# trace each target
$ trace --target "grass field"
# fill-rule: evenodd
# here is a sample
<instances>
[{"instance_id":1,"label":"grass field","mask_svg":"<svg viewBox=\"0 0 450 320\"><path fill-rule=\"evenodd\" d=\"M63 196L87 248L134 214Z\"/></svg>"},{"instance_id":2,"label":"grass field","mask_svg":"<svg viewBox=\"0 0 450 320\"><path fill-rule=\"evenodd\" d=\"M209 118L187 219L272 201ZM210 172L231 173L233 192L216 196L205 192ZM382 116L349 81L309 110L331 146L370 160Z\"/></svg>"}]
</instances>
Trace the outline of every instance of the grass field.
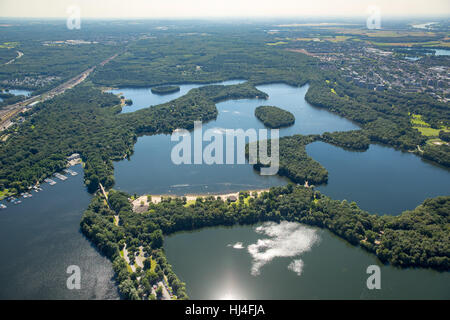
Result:
<instances>
[{"instance_id":1,"label":"grass field","mask_svg":"<svg viewBox=\"0 0 450 320\"><path fill-rule=\"evenodd\" d=\"M289 42L281 41L277 41L279 42L270 43L266 43L266 45L272 46L276 46L286 44Z\"/></svg>"},{"instance_id":2,"label":"grass field","mask_svg":"<svg viewBox=\"0 0 450 320\"><path fill-rule=\"evenodd\" d=\"M417 129L423 136L432 137L438 137L440 131L442 130L446 131L450 131L450 128L446 127L441 127L443 128L437 129L431 128L430 124L423 120L422 115L418 114L410 114L411 118L410 121L413 126L413 128ZM436 140L440 140L438 141L434 141L435 139L430 140L434 140L430 142L437 142L442 141L439 139Z\"/></svg>"},{"instance_id":3,"label":"grass field","mask_svg":"<svg viewBox=\"0 0 450 320\"><path fill-rule=\"evenodd\" d=\"M8 189L2 189L4 190L0 190L0 200L2 200L7 197L13 194L10 194Z\"/></svg>"},{"instance_id":4,"label":"grass field","mask_svg":"<svg viewBox=\"0 0 450 320\"><path fill-rule=\"evenodd\" d=\"M398 42L400 43L392 42L384 42L368 41L369 43L373 45L379 46L406 47L427 47L431 48L436 47L441 47L450 48L450 42L439 41L419 42Z\"/></svg>"},{"instance_id":5,"label":"grass field","mask_svg":"<svg viewBox=\"0 0 450 320\"><path fill-rule=\"evenodd\" d=\"M411 123L414 125L420 126L424 126L429 127L430 125L426 122L423 120L422 115L416 114L412 114L411 117Z\"/></svg>"},{"instance_id":6,"label":"grass field","mask_svg":"<svg viewBox=\"0 0 450 320\"><path fill-rule=\"evenodd\" d=\"M418 130L423 135L429 137L436 137L438 136L440 131L439 129L435 129L427 127L412 127Z\"/></svg>"},{"instance_id":7,"label":"grass field","mask_svg":"<svg viewBox=\"0 0 450 320\"><path fill-rule=\"evenodd\" d=\"M243 204L247 206L249 206L249 201L252 196L250 194L249 196L243 199ZM234 204L238 205L240 202L241 201L239 197L238 198L236 202L230 202L230 206L232 204Z\"/></svg>"},{"instance_id":8,"label":"grass field","mask_svg":"<svg viewBox=\"0 0 450 320\"><path fill-rule=\"evenodd\" d=\"M349 36L337 35L339 36L320 36L308 38L296 38L295 41L318 41L316 40L324 41L335 42L333 43L346 41L353 38Z\"/></svg>"},{"instance_id":9,"label":"grass field","mask_svg":"<svg viewBox=\"0 0 450 320\"><path fill-rule=\"evenodd\" d=\"M150 270L151 272L155 272L155 270L157 263L155 259L152 258L154 257L150 257L151 261L151 265Z\"/></svg>"},{"instance_id":10,"label":"grass field","mask_svg":"<svg viewBox=\"0 0 450 320\"><path fill-rule=\"evenodd\" d=\"M0 44L0 48L3 48L10 49L14 48L19 45L19 42L4 42L6 43Z\"/></svg>"},{"instance_id":11,"label":"grass field","mask_svg":"<svg viewBox=\"0 0 450 320\"><path fill-rule=\"evenodd\" d=\"M367 36L373 38L380 37L384 38L411 37L432 37L437 35L433 32L421 31L405 31L383 30L369 30L365 28L361 29L355 28L347 28L329 27L324 29L332 30L337 33L355 35L360 35Z\"/></svg>"},{"instance_id":12,"label":"grass field","mask_svg":"<svg viewBox=\"0 0 450 320\"><path fill-rule=\"evenodd\" d=\"M185 207L191 206L191 205L195 204L196 200L188 200L184 206Z\"/></svg>"}]
</instances>

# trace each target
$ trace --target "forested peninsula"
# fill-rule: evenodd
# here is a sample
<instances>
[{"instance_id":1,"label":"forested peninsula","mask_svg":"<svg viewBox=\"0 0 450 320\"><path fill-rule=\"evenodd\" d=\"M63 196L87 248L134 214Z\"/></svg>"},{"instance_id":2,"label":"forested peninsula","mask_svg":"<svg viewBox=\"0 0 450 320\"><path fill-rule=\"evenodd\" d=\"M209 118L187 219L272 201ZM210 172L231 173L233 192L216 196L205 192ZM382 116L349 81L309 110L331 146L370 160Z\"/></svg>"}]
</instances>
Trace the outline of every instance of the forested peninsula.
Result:
<instances>
[{"instance_id":1,"label":"forested peninsula","mask_svg":"<svg viewBox=\"0 0 450 320\"><path fill-rule=\"evenodd\" d=\"M238 41L234 38L212 39L179 39L175 42L169 38L158 41L143 40L132 43L127 48L126 54L120 54L112 61L96 69L90 77L90 81L52 99L36 105L33 110L23 114L25 121L18 127L7 130L2 135L8 138L0 140L0 190L5 194L14 194L25 190L32 185L64 167L66 157L74 152L80 153L85 165L85 181L92 193L96 190L100 181L107 189L113 186L113 161L130 156L138 135L168 133L177 128L191 129L195 120L209 121L217 116L216 103L229 99L252 98L264 98L268 95L256 89L255 85L280 82L299 87L309 82L306 99L315 106L323 108L352 120L361 126L361 132L346 134L324 134L321 140L348 148L366 149L367 142L385 144L401 150L413 152L420 156L445 166L450 166L450 148L447 144L437 145L427 144L427 137L422 135L412 122L412 115L417 114L432 127L449 126L450 111L448 106L423 95L415 95L413 105L409 96L386 92L378 92L360 88L325 70L318 70L317 59L306 55L261 45L261 38L254 41ZM173 101L127 114L120 114L120 100L111 94L103 93L95 86L167 86L173 83L207 83L232 79L248 79L241 85L200 87ZM282 168L281 173L298 181L309 179L318 183L327 181L324 173L315 163L311 168L317 169L317 173L307 174L308 168L294 168L295 164L290 164L289 158L305 159L303 152L304 142L297 138L286 140L286 154L281 154ZM149 46L153 48L150 61L147 55ZM172 61L180 61L178 67L174 69ZM163 52L174 52L168 58ZM102 55L110 52L110 48L106 48ZM201 58L194 53L202 52Z\"/></svg>"},{"instance_id":2,"label":"forested peninsula","mask_svg":"<svg viewBox=\"0 0 450 320\"><path fill-rule=\"evenodd\" d=\"M198 197L195 203L187 203L185 198L166 198L157 204L150 203L148 211L143 213L133 213L128 194L111 190L106 201L101 194L96 196L84 214L81 223L82 232L112 261L120 291L123 297L129 299L152 299L151 286L162 279L168 279L168 284L179 300L187 298L185 286L174 273L164 254L163 245L163 236L177 232L215 226L249 225L267 221L292 221L327 229L354 245L358 245L374 254L384 263L388 263L401 267L424 267L446 271L450 270L450 241L449 229L450 195L426 200L414 210L404 212L398 216L370 214L362 210L353 202L333 200L310 188L289 184L283 187L275 187L259 195L241 191L238 203L233 203L212 197ZM134 259L143 249L146 260L143 268L137 267L133 272L122 257L124 247L127 248L131 264L135 264Z\"/></svg>"},{"instance_id":3,"label":"forested peninsula","mask_svg":"<svg viewBox=\"0 0 450 320\"><path fill-rule=\"evenodd\" d=\"M172 132L178 128L192 129L195 120L208 121L216 118L217 114L215 103L228 99L253 98L257 96L262 97L267 95L246 82L245 84L225 86L217 85L194 89L184 96L164 104L140 110L132 113L120 114L120 99L111 93L106 93L88 84L78 86L57 97L37 105L34 110L24 114L25 120L17 129L10 129L5 133L11 136L6 142L0 143L0 190L6 190L10 194L15 194L26 190L37 182L66 167L67 157L73 153L79 153L83 161L85 182L90 192L96 192L100 182L107 190L114 185L113 161L122 159L131 155L138 136Z\"/></svg>"}]
</instances>

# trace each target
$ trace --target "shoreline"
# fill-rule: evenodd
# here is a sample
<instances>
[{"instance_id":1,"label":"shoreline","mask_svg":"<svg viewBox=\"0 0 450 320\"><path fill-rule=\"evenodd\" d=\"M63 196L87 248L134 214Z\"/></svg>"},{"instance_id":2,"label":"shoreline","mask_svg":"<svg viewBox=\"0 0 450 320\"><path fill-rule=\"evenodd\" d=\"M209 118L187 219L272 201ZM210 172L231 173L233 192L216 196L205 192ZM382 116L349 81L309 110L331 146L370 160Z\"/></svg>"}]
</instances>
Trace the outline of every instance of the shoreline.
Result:
<instances>
[{"instance_id":1,"label":"shoreline","mask_svg":"<svg viewBox=\"0 0 450 320\"><path fill-rule=\"evenodd\" d=\"M216 199L220 198L224 201L228 200L231 196L236 198L235 202L239 197L239 192L248 192L250 195L250 197L253 197L252 193L256 192L258 197L262 192L269 192L270 188L265 189L243 190L235 192L222 193L200 194L190 194L180 195L160 194L158 195L146 194L139 196L134 200L130 199L134 212L144 212L148 210L149 204L148 200L148 196L151 196L151 201L154 205L160 203L162 198L177 198L181 199L186 196L186 203L190 202L195 201L200 197L204 198L213 196ZM142 206L142 201L144 203Z\"/></svg>"}]
</instances>

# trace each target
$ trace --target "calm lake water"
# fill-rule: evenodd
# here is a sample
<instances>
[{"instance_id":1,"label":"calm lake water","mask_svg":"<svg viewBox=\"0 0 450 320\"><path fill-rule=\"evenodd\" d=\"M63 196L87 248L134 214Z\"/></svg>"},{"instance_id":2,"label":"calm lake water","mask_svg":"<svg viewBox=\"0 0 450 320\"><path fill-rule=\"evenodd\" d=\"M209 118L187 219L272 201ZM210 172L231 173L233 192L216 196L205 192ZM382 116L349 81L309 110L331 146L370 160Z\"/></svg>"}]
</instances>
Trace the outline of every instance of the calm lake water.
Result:
<instances>
[{"instance_id":1,"label":"calm lake water","mask_svg":"<svg viewBox=\"0 0 450 320\"><path fill-rule=\"evenodd\" d=\"M22 95L26 96L30 95L31 91L27 90L19 89L10 89L9 92L10 93L14 95Z\"/></svg>"},{"instance_id":2,"label":"calm lake water","mask_svg":"<svg viewBox=\"0 0 450 320\"><path fill-rule=\"evenodd\" d=\"M259 239L270 238L266 233L271 226L256 230L256 226L208 229L166 237L165 246L168 257L179 277L187 283L188 293L193 298L290 298L449 298L449 274L425 270L400 270L390 267L382 267L382 290L375 292L365 289L366 267L377 262L376 258L359 248L350 246L327 231L301 226L287 227L289 232L281 232L279 238L269 239L273 247L289 256L280 257L255 254ZM75 170L81 174L64 181L57 180L56 186L43 185L44 190L23 201L20 205L7 204L8 208L0 211L0 247L2 254L0 265L0 299L118 299L110 262L95 250L79 231L80 218L91 198L83 186L81 166L77 166ZM329 184L318 188L332 198L354 200L363 208L372 212L397 214L406 209L411 209L428 197L444 194L449 190L449 172L429 164L412 155L373 145L365 153L351 152L318 142L307 146L307 152L329 170ZM169 157L174 143L167 134L139 138L131 159L115 163L116 188L132 193L174 194L227 192L286 184L287 180L276 176L259 176L250 165L174 165ZM264 129L263 125L254 117L254 109L260 105L274 105L292 112L297 119L294 126L280 130L280 135L305 134L358 129L356 125L345 119L309 105L304 99L308 86L296 88L278 84L257 87L270 95L269 100L247 100L229 101L218 104L219 114L217 120L204 124L203 130L213 127L217 130L241 128ZM124 108L124 112L135 110L171 100L186 92L190 86L181 85L182 92L171 95L159 96L151 94L150 89L119 89L126 97L133 100L134 106ZM70 291L66 287L68 265L79 265L82 273L82 289Z\"/></svg>"},{"instance_id":3,"label":"calm lake water","mask_svg":"<svg viewBox=\"0 0 450 320\"><path fill-rule=\"evenodd\" d=\"M381 264L376 257L359 248L350 245L327 230L318 229L293 223L294 227L282 225L263 225L258 231L257 226L239 226L231 228L210 228L190 233L182 233L167 237L164 245L168 260L172 264L174 271L187 285L187 292L191 299L450 299L450 274L420 269L410 269L404 270ZM367 290L366 281L369 276L366 272L368 265L379 265L381 269L381 290ZM254 273L257 266L259 273Z\"/></svg>"},{"instance_id":4,"label":"calm lake water","mask_svg":"<svg viewBox=\"0 0 450 320\"><path fill-rule=\"evenodd\" d=\"M82 168L79 164L73 169L80 173L76 176L71 176L65 181L61 181L55 178L57 184L53 186L46 184L42 186L43 190L38 193L32 192L33 198L21 199L23 203L16 205L2 201L9 207L0 211L0 250L2 254L0 261L0 299L118 299L118 294L113 279L113 273L111 264L108 259L102 257L84 236L80 233L79 226L82 214L89 204L91 197L86 191L83 182ZM70 290L65 286L68 275L66 271L69 265L78 265L81 270L81 290Z\"/></svg>"},{"instance_id":5,"label":"calm lake water","mask_svg":"<svg viewBox=\"0 0 450 320\"><path fill-rule=\"evenodd\" d=\"M17 96L18 95L22 95L27 96L32 92L28 90L16 89L10 89L8 93L12 94ZM2 100L4 99L0 98L0 102L4 101Z\"/></svg>"},{"instance_id":6,"label":"calm lake water","mask_svg":"<svg viewBox=\"0 0 450 320\"><path fill-rule=\"evenodd\" d=\"M321 142L317 142L307 146L306 150L310 156L321 163L329 172L329 181L327 186L318 186L319 190L335 199L345 199L357 202L362 209L375 213L398 214L405 210L413 209L427 198L447 194L450 189L450 171L432 165L411 154L398 151L391 148L373 145L365 152L352 152ZM115 163L116 188L132 193L141 194L172 194L181 195L189 193L213 193L266 188L287 183L286 179L276 176L261 176L255 172L250 164L240 165L174 164L171 160L171 150L178 142L172 142L169 134L139 137L134 152L130 159ZM247 99L226 101L216 105L219 111L217 119L203 125L203 132L208 129L263 129L264 125L254 116L254 109L261 105L274 105L289 111L294 114L296 120L294 125L280 130L280 136L289 136L295 134L320 134L326 131L345 131L358 129L357 125L332 113L313 107L303 99L309 86L297 88L282 84L258 86L258 89L270 95L268 100ZM149 89L138 89L149 94ZM224 158L227 151L224 142ZM134 96L124 96L134 100ZM209 143L205 141L203 148Z\"/></svg>"},{"instance_id":7,"label":"calm lake water","mask_svg":"<svg viewBox=\"0 0 450 320\"><path fill-rule=\"evenodd\" d=\"M448 299L450 295L450 278L448 273L441 273L430 270L411 269L403 270L381 264L376 257L357 247L351 246L328 231L295 224L293 233L281 226L248 226L206 229L190 233L180 233L165 238L165 251L178 276L187 284L188 295L194 299L383 299ZM378 213L398 214L407 209L413 209L426 198L444 194L450 189L450 175L447 170L428 164L412 154L404 153L385 147L372 144L367 152L351 152L320 142L306 146L308 154L321 163L329 172L329 185L318 187L322 192L336 199L355 200L361 208ZM177 142L170 142L170 135L158 135L139 138L131 159L115 163L116 187L134 193L173 194L226 192L285 184L287 180L274 176L259 176L250 165L174 165L170 158L171 149ZM280 136L296 134L317 134L327 131L342 131L358 129L356 125L347 120L310 105L303 99L308 87L294 88L283 84L258 86L257 88L269 94L269 100L243 100L222 102L217 105L219 112L217 120L204 124L203 130L210 129L265 128L254 116L254 109L260 105L274 105L292 112L297 119L294 126L280 130ZM367 267L374 264L380 265L382 277L382 290L376 291L366 289ZM268 228L280 228L270 233ZM261 243L270 244L267 249Z\"/></svg>"},{"instance_id":8,"label":"calm lake water","mask_svg":"<svg viewBox=\"0 0 450 320\"><path fill-rule=\"evenodd\" d=\"M434 52L435 50L435 54L436 56L443 55L447 56L450 55L450 50L444 49L435 49Z\"/></svg>"},{"instance_id":9,"label":"calm lake water","mask_svg":"<svg viewBox=\"0 0 450 320\"><path fill-rule=\"evenodd\" d=\"M135 151L129 160L120 161L115 164L115 170L116 188L139 194L150 193L168 194L207 193L237 191L248 189L263 188L286 184L287 180L277 176L261 176L255 172L250 164L238 165L226 165L188 164L174 165L171 160L171 150L178 142L172 142L170 135L141 136L135 146ZM312 107L303 98L309 86L296 88L281 84L260 86L259 89L269 94L269 100L248 99L227 101L217 104L219 114L216 120L203 124L202 130L213 129L220 131L224 129L265 129L264 125L254 116L254 109L261 105L276 105L293 113L296 118L295 124L291 127L280 129L280 136L292 135L296 133L307 134L314 134L321 133L327 130L334 131L345 131L359 129L356 125L345 119L320 109ZM228 151L224 141L224 158ZM134 100L134 96L124 96ZM145 88L140 90L148 92ZM203 146L209 144L205 142Z\"/></svg>"},{"instance_id":10,"label":"calm lake water","mask_svg":"<svg viewBox=\"0 0 450 320\"><path fill-rule=\"evenodd\" d=\"M329 173L329 179L327 185L317 187L318 190L334 199L354 201L363 209L373 213L390 214L398 215L405 210L413 209L423 202L423 200L441 195L448 195L450 190L450 171L431 164L410 153L400 152L388 147L372 144L366 152L351 152L323 142L314 142L306 147L307 153L325 167Z\"/></svg>"},{"instance_id":11,"label":"calm lake water","mask_svg":"<svg viewBox=\"0 0 450 320\"><path fill-rule=\"evenodd\" d=\"M116 94L119 94L132 99L133 103L131 106L126 106L123 108L121 113L128 113L136 111L151 106L162 104L180 97L184 95L192 89L200 87L206 84L183 84L179 85L180 91L168 94L159 95L151 93L151 88L123 88L110 90L109 92ZM213 84L230 85L241 83L246 81L244 80L230 80Z\"/></svg>"}]
</instances>

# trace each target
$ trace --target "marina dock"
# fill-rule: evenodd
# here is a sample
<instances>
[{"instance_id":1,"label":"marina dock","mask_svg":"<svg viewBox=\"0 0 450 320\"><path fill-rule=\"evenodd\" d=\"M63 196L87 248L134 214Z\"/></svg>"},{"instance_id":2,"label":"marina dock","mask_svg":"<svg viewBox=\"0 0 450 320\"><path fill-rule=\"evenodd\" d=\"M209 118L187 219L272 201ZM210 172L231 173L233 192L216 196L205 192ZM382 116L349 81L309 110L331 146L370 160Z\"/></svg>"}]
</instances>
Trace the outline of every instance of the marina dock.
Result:
<instances>
[{"instance_id":1,"label":"marina dock","mask_svg":"<svg viewBox=\"0 0 450 320\"><path fill-rule=\"evenodd\" d=\"M43 180L45 181L45 182L50 184L51 185L55 185L56 183L54 180L47 178Z\"/></svg>"},{"instance_id":2,"label":"marina dock","mask_svg":"<svg viewBox=\"0 0 450 320\"><path fill-rule=\"evenodd\" d=\"M54 176L59 179L63 181L67 180L67 177L59 173L55 173Z\"/></svg>"}]
</instances>

